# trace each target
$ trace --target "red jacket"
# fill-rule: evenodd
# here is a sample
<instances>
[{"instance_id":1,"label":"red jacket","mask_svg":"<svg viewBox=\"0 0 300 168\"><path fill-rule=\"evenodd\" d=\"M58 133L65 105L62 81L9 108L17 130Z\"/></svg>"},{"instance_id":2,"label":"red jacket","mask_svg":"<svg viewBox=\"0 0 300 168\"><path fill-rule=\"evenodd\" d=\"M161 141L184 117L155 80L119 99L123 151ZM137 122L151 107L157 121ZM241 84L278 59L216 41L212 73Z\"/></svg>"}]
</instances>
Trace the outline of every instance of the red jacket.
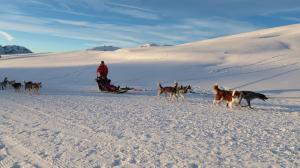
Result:
<instances>
[{"instance_id":1,"label":"red jacket","mask_svg":"<svg viewBox=\"0 0 300 168\"><path fill-rule=\"evenodd\" d=\"M99 76L99 73L101 77L103 77L107 78L108 73L108 69L106 65L104 63L103 65L99 65L98 70L97 68L97 73Z\"/></svg>"}]
</instances>

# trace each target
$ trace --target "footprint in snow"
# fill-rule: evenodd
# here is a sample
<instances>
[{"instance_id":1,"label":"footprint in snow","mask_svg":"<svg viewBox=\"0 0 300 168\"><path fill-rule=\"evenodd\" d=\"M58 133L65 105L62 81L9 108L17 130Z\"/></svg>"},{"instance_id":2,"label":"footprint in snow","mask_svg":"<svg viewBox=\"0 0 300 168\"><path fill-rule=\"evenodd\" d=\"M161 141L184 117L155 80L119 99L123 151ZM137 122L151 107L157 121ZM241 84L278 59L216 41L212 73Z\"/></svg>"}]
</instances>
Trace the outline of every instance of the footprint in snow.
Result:
<instances>
[{"instance_id":1,"label":"footprint in snow","mask_svg":"<svg viewBox=\"0 0 300 168\"><path fill-rule=\"evenodd\" d=\"M200 167L196 164L191 164L190 163L189 168L197 168Z\"/></svg>"},{"instance_id":2,"label":"footprint in snow","mask_svg":"<svg viewBox=\"0 0 300 168\"><path fill-rule=\"evenodd\" d=\"M120 159L116 159L116 161L115 159L112 165L113 166L117 166L121 165L121 160Z\"/></svg>"}]
</instances>

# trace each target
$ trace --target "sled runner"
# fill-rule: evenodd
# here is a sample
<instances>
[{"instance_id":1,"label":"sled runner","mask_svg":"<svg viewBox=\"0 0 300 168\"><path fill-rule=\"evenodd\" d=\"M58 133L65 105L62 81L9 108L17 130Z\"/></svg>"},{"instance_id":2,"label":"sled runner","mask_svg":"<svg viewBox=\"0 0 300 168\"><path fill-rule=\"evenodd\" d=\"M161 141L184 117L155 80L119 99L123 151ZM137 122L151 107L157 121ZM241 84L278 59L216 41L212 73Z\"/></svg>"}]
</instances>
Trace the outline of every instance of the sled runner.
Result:
<instances>
[{"instance_id":1,"label":"sled runner","mask_svg":"<svg viewBox=\"0 0 300 168\"><path fill-rule=\"evenodd\" d=\"M125 93L129 90L130 90L132 89L127 87L123 88L120 88L120 86L115 86L111 84L111 80L110 79L106 79L99 77L96 80L96 81L98 85L99 91L107 93L113 93L120 94Z\"/></svg>"},{"instance_id":2,"label":"sled runner","mask_svg":"<svg viewBox=\"0 0 300 168\"><path fill-rule=\"evenodd\" d=\"M121 90L113 91L107 91L101 90L101 92L106 93L120 94L125 93L129 90L125 90L119 89Z\"/></svg>"}]
</instances>

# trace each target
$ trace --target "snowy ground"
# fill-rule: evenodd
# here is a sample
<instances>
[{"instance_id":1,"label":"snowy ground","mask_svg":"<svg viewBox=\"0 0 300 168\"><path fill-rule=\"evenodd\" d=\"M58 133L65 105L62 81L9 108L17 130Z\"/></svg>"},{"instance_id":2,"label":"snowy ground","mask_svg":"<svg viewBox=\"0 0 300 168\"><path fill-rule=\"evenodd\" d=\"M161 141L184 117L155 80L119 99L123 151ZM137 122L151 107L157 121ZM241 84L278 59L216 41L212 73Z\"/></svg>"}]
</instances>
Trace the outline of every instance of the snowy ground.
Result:
<instances>
[{"instance_id":1,"label":"snowy ground","mask_svg":"<svg viewBox=\"0 0 300 168\"><path fill-rule=\"evenodd\" d=\"M222 107L212 107L211 102L211 97L201 96L195 96L183 102L175 103L147 94L109 95L105 94L63 95L47 94L39 96L31 96L23 94L5 93L0 98L1 111L0 122L1 120L0 156L2 166L6 167L19 165L23 167L37 165L44 167L108 167L112 166L139 167L214 167L218 166L259 167L277 166L296 167L300 166L299 143L300 132L299 113L299 100L271 100L265 104L258 103L256 106L259 110L238 109L231 111L226 110Z\"/></svg>"},{"instance_id":2,"label":"snowy ground","mask_svg":"<svg viewBox=\"0 0 300 168\"><path fill-rule=\"evenodd\" d=\"M16 93L11 89L0 92L0 167L192 167L300 167L300 112L299 63L300 25L288 26L217 39L169 47L125 49L113 52L91 52L47 53L26 57L13 57L0 60L0 79L7 77L18 81L31 80L44 82L40 95L31 95L23 93ZM223 106L212 106L211 85L217 82L225 87L259 91L270 97L267 102L253 101L254 110L238 107L232 110L227 109ZM110 66L110 76L115 84L132 86L147 90L119 95L113 94L98 93L94 80L97 63L103 58ZM157 81L171 85L175 80L185 84L191 84L198 94L189 94L185 101L169 101L162 97L157 97L155 92Z\"/></svg>"}]
</instances>

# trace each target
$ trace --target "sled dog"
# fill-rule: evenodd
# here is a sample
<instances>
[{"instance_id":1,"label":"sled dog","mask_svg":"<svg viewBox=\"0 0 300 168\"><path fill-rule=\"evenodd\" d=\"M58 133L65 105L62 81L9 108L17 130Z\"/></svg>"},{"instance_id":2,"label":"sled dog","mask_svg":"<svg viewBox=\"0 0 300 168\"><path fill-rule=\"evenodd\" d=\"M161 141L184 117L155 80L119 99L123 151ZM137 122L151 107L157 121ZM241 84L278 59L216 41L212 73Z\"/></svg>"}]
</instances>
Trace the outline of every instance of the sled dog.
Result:
<instances>
[{"instance_id":1,"label":"sled dog","mask_svg":"<svg viewBox=\"0 0 300 168\"><path fill-rule=\"evenodd\" d=\"M1 90L2 90L6 89L8 81L6 76L3 81L4 82L0 82L0 84Z\"/></svg>"},{"instance_id":2,"label":"sled dog","mask_svg":"<svg viewBox=\"0 0 300 168\"><path fill-rule=\"evenodd\" d=\"M242 99L244 99L247 101L247 105L249 108L253 108L251 106L251 100L255 99L259 99L264 101L268 99L268 97L267 97L263 94L251 91L240 91L241 99L239 101L239 105Z\"/></svg>"},{"instance_id":3,"label":"sled dog","mask_svg":"<svg viewBox=\"0 0 300 168\"><path fill-rule=\"evenodd\" d=\"M29 90L33 90L34 93L39 94L39 89L42 87L42 83L40 82L36 82L38 83L32 83L31 85L31 89Z\"/></svg>"},{"instance_id":4,"label":"sled dog","mask_svg":"<svg viewBox=\"0 0 300 168\"><path fill-rule=\"evenodd\" d=\"M10 81L8 81L8 84L9 88L12 88L12 85L17 82L14 80Z\"/></svg>"},{"instance_id":5,"label":"sled dog","mask_svg":"<svg viewBox=\"0 0 300 168\"><path fill-rule=\"evenodd\" d=\"M31 81L26 81L28 82L24 81L24 85L25 91L31 92L29 91L31 91L31 85L34 83Z\"/></svg>"},{"instance_id":6,"label":"sled dog","mask_svg":"<svg viewBox=\"0 0 300 168\"><path fill-rule=\"evenodd\" d=\"M179 83L175 82L175 86L174 87L170 86L163 87L160 83L158 83L158 87L157 96L160 96L161 94L165 94L165 96L170 95L171 100L172 98L176 98L177 91L178 85L178 84Z\"/></svg>"},{"instance_id":7,"label":"sled dog","mask_svg":"<svg viewBox=\"0 0 300 168\"><path fill-rule=\"evenodd\" d=\"M226 103L226 107L232 108L233 106L234 105L239 103L241 98L241 93L238 91L224 90L219 88L219 87L216 83L213 87L213 91L215 95L215 97L213 103L214 104L219 104L223 101L227 102Z\"/></svg>"},{"instance_id":8,"label":"sled dog","mask_svg":"<svg viewBox=\"0 0 300 168\"><path fill-rule=\"evenodd\" d=\"M16 92L19 92L21 90L22 84L20 83L13 83L12 86Z\"/></svg>"},{"instance_id":9,"label":"sled dog","mask_svg":"<svg viewBox=\"0 0 300 168\"><path fill-rule=\"evenodd\" d=\"M185 98L185 94L190 93L188 92L192 91L192 89L190 85L186 86L182 86L181 84L181 86L177 88L176 95L176 96L181 98L184 99Z\"/></svg>"}]
</instances>

